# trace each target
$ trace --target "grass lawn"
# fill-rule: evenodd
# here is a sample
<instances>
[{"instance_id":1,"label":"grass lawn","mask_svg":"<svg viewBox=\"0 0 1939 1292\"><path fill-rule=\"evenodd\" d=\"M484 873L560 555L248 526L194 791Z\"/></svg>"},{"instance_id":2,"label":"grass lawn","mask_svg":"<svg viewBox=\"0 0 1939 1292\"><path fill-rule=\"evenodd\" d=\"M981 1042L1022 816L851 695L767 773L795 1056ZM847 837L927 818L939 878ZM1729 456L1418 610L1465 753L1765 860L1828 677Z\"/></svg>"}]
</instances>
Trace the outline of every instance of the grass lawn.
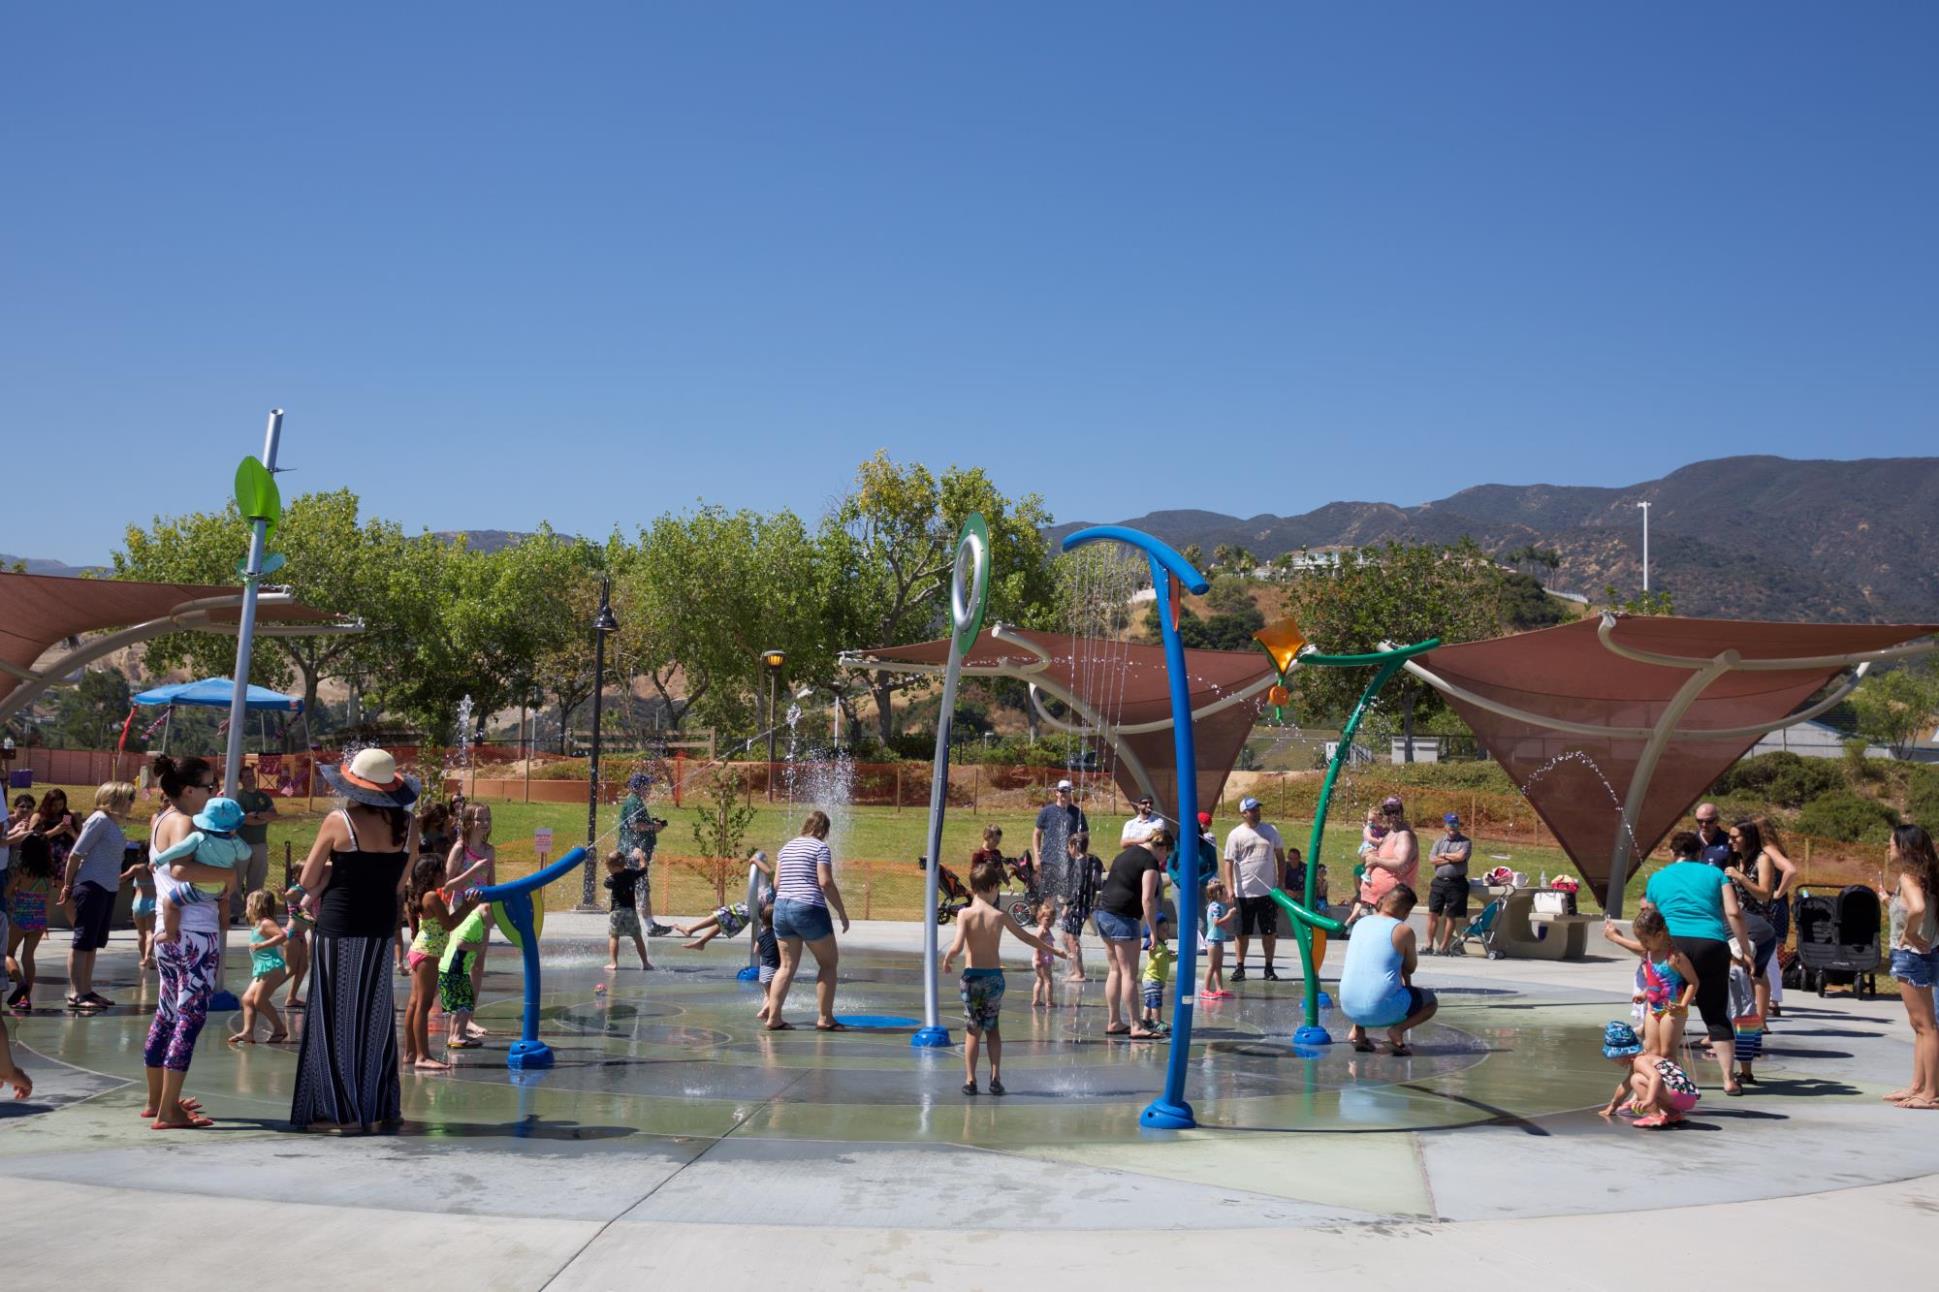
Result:
<instances>
[{"instance_id":1,"label":"grass lawn","mask_svg":"<svg viewBox=\"0 0 1939 1292\"><path fill-rule=\"evenodd\" d=\"M926 849L927 810L915 808L853 807L837 812L831 842L851 918L914 918L921 909L923 875L914 862ZM700 859L692 828L699 810L660 803L652 810L669 821L655 863L656 908L683 914L708 910L718 904L709 864ZM533 831L544 826L554 832L553 858L585 838L585 805L493 802L495 840L506 877L529 872L537 862ZM976 813L958 808L945 817L944 862L962 875L968 855L980 846L982 829L993 822L1005 829L1004 850L1013 855L1029 847L1035 811ZM1518 841L1493 840L1478 836L1475 872L1505 863L1535 878L1580 873L1559 849ZM283 799L270 833L272 866L286 857L299 867L330 804L321 798L307 814L302 799ZM1359 838L1356 818L1336 813L1330 822L1323 854L1336 900L1346 892ZM796 832L809 805L759 804L744 846L773 852ZM1110 860L1123 818L1097 816L1092 819L1095 852ZM1305 849L1310 820L1275 821L1289 844ZM602 846L610 846L618 810L604 805L599 818ZM746 870L737 863L726 867L725 888L731 898L741 890ZM1648 870L1630 879L1625 910L1634 911ZM65 786L72 804L91 805L94 787ZM136 805L133 837L156 808L153 800ZM1580 901L1585 914L1598 909L1585 884ZM1221 819L1220 834L1233 822Z\"/></svg>"}]
</instances>

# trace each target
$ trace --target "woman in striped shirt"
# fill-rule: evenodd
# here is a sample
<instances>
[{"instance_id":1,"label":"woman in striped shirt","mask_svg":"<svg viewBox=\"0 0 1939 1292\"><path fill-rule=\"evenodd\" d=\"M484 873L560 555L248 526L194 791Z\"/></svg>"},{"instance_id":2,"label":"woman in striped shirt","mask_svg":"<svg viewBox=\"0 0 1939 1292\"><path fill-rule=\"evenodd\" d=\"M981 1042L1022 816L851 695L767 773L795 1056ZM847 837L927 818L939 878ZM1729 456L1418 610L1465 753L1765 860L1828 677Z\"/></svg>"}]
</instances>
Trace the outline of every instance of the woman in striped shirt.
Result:
<instances>
[{"instance_id":1,"label":"woman in striped shirt","mask_svg":"<svg viewBox=\"0 0 1939 1292\"><path fill-rule=\"evenodd\" d=\"M793 979L800 964L804 943L817 962L817 1031L845 1030L833 1015L838 953L830 911L840 918L843 934L849 930L849 922L832 870L832 853L826 842L831 820L817 809L809 813L798 836L779 849L775 864L774 933L780 944L781 965L770 985L765 1023L769 1030L792 1030L782 1012Z\"/></svg>"}]
</instances>

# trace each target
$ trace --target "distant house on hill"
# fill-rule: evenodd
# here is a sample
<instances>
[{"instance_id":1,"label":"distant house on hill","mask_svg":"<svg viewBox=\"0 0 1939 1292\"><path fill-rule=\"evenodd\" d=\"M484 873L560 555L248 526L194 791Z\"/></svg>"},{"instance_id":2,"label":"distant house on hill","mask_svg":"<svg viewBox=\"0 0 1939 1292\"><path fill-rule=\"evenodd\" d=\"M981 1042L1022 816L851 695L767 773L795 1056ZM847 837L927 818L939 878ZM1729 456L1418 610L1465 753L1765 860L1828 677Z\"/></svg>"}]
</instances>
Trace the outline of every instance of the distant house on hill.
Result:
<instances>
[{"instance_id":1,"label":"distant house on hill","mask_svg":"<svg viewBox=\"0 0 1939 1292\"><path fill-rule=\"evenodd\" d=\"M1765 734L1745 757L1753 757L1774 752L1787 751L1804 757L1839 758L1844 757L1844 743L1854 737L1820 721L1806 721ZM1888 759L1893 757L1892 751L1884 745L1868 744L1866 751L1867 757Z\"/></svg>"}]
</instances>

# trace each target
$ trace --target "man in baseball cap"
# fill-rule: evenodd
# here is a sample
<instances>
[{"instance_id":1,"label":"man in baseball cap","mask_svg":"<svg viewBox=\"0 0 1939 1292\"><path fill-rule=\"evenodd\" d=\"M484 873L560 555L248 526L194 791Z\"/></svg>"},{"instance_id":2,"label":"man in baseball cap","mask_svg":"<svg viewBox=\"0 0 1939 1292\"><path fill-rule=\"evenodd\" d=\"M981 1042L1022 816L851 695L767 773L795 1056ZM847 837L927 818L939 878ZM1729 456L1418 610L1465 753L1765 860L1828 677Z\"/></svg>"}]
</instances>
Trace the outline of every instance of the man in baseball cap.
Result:
<instances>
[{"instance_id":1,"label":"man in baseball cap","mask_svg":"<svg viewBox=\"0 0 1939 1292\"><path fill-rule=\"evenodd\" d=\"M1430 858L1434 873L1430 887L1426 955L1464 955L1464 945L1457 950L1457 935L1467 918L1469 890L1468 868L1472 855L1472 840L1463 834L1459 815L1450 811L1444 815L1445 834L1433 845Z\"/></svg>"},{"instance_id":2,"label":"man in baseball cap","mask_svg":"<svg viewBox=\"0 0 1939 1292\"><path fill-rule=\"evenodd\" d=\"M1269 896L1281 878L1286 859L1284 844L1274 826L1262 822L1262 805L1256 797L1246 796L1239 803L1241 822L1228 835L1223 855L1222 880L1238 904L1240 919L1236 948L1238 965L1230 976L1232 982L1244 981L1246 957L1251 937L1257 934L1262 942L1265 979L1277 980L1274 958L1277 929L1277 911Z\"/></svg>"},{"instance_id":3,"label":"man in baseball cap","mask_svg":"<svg viewBox=\"0 0 1939 1292\"><path fill-rule=\"evenodd\" d=\"M1040 882L1044 891L1057 898L1068 898L1072 892L1067 844L1068 838L1080 832L1088 833L1089 825L1085 813L1075 802L1075 787L1070 779L1062 778L1056 783L1053 800L1038 811L1032 834L1032 854L1039 868Z\"/></svg>"}]
</instances>

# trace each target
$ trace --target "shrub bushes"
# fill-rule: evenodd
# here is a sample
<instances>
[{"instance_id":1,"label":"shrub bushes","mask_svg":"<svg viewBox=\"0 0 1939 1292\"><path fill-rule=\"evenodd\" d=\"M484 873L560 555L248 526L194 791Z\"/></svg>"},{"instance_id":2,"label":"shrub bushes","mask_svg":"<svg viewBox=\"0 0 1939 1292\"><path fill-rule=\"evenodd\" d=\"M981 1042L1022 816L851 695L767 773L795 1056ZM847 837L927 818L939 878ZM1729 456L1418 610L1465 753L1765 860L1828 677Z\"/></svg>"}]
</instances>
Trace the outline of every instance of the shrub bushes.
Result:
<instances>
[{"instance_id":1,"label":"shrub bushes","mask_svg":"<svg viewBox=\"0 0 1939 1292\"><path fill-rule=\"evenodd\" d=\"M1828 792L1844 788L1847 783L1845 770L1838 762L1826 759L1808 758L1786 751L1779 751L1739 762L1718 779L1711 790L1712 796L1732 796L1759 801L1767 807L1776 806L1795 809Z\"/></svg>"},{"instance_id":2,"label":"shrub bushes","mask_svg":"<svg viewBox=\"0 0 1939 1292\"><path fill-rule=\"evenodd\" d=\"M1847 842L1883 842L1900 819L1898 812L1887 805L1843 789L1818 796L1805 805L1798 818L1797 827L1803 834Z\"/></svg>"},{"instance_id":3,"label":"shrub bushes","mask_svg":"<svg viewBox=\"0 0 1939 1292\"><path fill-rule=\"evenodd\" d=\"M1913 766L1908 768L1905 792L1906 816L1931 831L1939 830L1939 767Z\"/></svg>"}]
</instances>

